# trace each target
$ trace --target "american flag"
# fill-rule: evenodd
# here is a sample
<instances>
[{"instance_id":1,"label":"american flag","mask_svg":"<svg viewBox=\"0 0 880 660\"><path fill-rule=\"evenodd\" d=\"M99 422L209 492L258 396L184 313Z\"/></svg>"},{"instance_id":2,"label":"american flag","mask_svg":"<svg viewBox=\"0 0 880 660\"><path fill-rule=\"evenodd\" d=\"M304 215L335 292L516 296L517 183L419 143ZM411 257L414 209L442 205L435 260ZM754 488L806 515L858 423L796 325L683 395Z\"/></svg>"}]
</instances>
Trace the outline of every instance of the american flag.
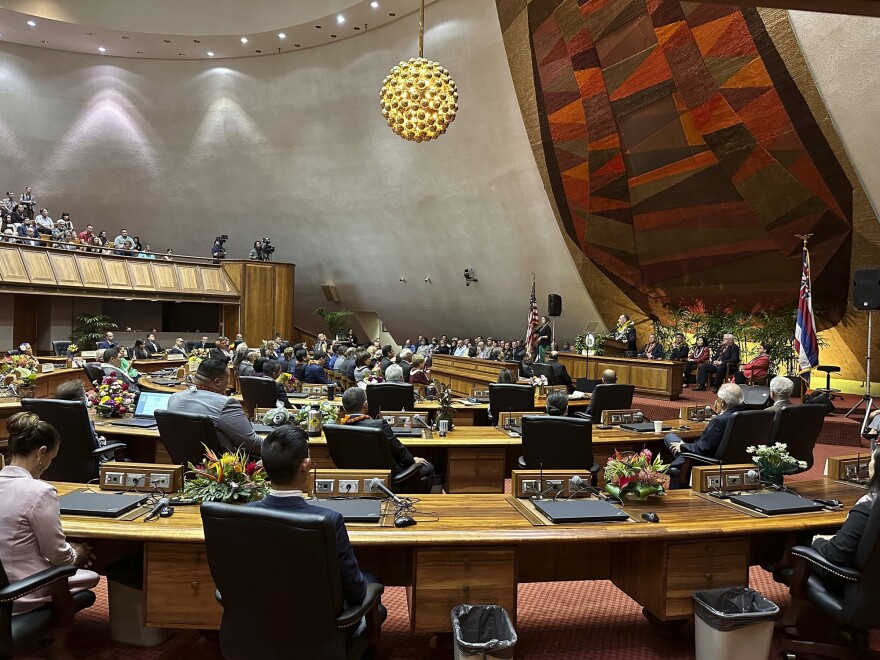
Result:
<instances>
[{"instance_id":1,"label":"american flag","mask_svg":"<svg viewBox=\"0 0 880 660\"><path fill-rule=\"evenodd\" d=\"M533 280L529 308L527 331L525 341L527 350L531 350L532 345L535 337L535 331L539 323L538 304L537 306L535 283Z\"/></svg>"},{"instance_id":2,"label":"american flag","mask_svg":"<svg viewBox=\"0 0 880 660\"><path fill-rule=\"evenodd\" d=\"M803 264L795 333L795 350L798 355L798 364L801 372L806 371L819 364L819 348L811 297L811 283L809 254L805 243L803 250Z\"/></svg>"}]
</instances>

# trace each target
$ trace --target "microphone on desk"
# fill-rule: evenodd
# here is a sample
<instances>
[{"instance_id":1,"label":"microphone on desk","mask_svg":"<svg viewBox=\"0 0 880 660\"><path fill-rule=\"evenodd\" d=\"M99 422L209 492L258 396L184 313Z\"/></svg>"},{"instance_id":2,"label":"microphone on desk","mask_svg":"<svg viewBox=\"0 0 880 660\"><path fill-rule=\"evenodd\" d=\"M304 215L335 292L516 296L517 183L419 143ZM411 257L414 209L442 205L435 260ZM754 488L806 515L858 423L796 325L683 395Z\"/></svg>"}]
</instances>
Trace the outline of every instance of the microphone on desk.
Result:
<instances>
[{"instance_id":1,"label":"microphone on desk","mask_svg":"<svg viewBox=\"0 0 880 660\"><path fill-rule=\"evenodd\" d=\"M420 414L415 414L412 418L413 422L418 422L421 426L421 427L431 431L432 427L424 421Z\"/></svg>"},{"instance_id":2,"label":"microphone on desk","mask_svg":"<svg viewBox=\"0 0 880 660\"><path fill-rule=\"evenodd\" d=\"M635 422L639 423L643 421L647 422L651 422L653 421L646 416L643 412L639 411L633 414L633 418Z\"/></svg>"},{"instance_id":3,"label":"microphone on desk","mask_svg":"<svg viewBox=\"0 0 880 660\"><path fill-rule=\"evenodd\" d=\"M377 478L373 478L370 483L370 491L377 489L379 490L398 505L402 505L403 503L401 499L387 487L381 479Z\"/></svg>"},{"instance_id":4,"label":"microphone on desk","mask_svg":"<svg viewBox=\"0 0 880 660\"><path fill-rule=\"evenodd\" d=\"M173 507L169 507L170 503L168 497L161 497L156 503L150 513L144 517L144 521L148 522L157 518L162 514L166 517L171 515L171 513L166 513L167 510L173 513Z\"/></svg>"}]
</instances>

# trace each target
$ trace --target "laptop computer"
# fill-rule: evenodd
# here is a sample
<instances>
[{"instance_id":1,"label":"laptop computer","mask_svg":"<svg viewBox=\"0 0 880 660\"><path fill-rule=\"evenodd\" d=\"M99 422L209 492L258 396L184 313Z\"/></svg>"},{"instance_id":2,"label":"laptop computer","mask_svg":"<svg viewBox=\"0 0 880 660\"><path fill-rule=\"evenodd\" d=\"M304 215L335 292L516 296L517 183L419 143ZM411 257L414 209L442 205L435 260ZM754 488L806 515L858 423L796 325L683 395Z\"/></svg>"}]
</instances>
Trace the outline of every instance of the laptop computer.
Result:
<instances>
[{"instance_id":1,"label":"laptop computer","mask_svg":"<svg viewBox=\"0 0 880 660\"><path fill-rule=\"evenodd\" d=\"M737 495L730 497L730 501L745 507L770 515L811 512L822 510L824 505L809 499L787 492L768 493Z\"/></svg>"},{"instance_id":2,"label":"laptop computer","mask_svg":"<svg viewBox=\"0 0 880 660\"><path fill-rule=\"evenodd\" d=\"M592 394L596 386L602 382L601 379L577 378L575 384L576 391L584 392L586 394Z\"/></svg>"},{"instance_id":3,"label":"laptop computer","mask_svg":"<svg viewBox=\"0 0 880 660\"><path fill-rule=\"evenodd\" d=\"M601 500L591 500L572 499L568 500L534 500L533 503L536 509L554 523L605 522L625 521L629 519L629 515L609 502Z\"/></svg>"},{"instance_id":4,"label":"laptop computer","mask_svg":"<svg viewBox=\"0 0 880 660\"><path fill-rule=\"evenodd\" d=\"M81 489L59 497L61 515L81 515L103 517L117 517L143 504L149 499L150 495L141 493L126 493L120 492L106 493L85 489Z\"/></svg>"},{"instance_id":5,"label":"laptop computer","mask_svg":"<svg viewBox=\"0 0 880 660\"><path fill-rule=\"evenodd\" d=\"M378 499L347 499L312 499L306 500L311 504L333 510L343 515L345 522L355 522L378 523L381 518L382 501Z\"/></svg>"},{"instance_id":6,"label":"laptop computer","mask_svg":"<svg viewBox=\"0 0 880 660\"><path fill-rule=\"evenodd\" d=\"M154 417L154 410L167 410L167 402L171 394L167 393L152 392L142 391L139 396L133 418L120 420L112 422L113 425L146 428L155 427L157 424Z\"/></svg>"},{"instance_id":7,"label":"laptop computer","mask_svg":"<svg viewBox=\"0 0 880 660\"><path fill-rule=\"evenodd\" d=\"M637 423L621 424L619 428L641 433L655 432L654 423L652 422L643 422L641 423ZM662 431L667 431L671 430L672 426L664 426Z\"/></svg>"}]
</instances>

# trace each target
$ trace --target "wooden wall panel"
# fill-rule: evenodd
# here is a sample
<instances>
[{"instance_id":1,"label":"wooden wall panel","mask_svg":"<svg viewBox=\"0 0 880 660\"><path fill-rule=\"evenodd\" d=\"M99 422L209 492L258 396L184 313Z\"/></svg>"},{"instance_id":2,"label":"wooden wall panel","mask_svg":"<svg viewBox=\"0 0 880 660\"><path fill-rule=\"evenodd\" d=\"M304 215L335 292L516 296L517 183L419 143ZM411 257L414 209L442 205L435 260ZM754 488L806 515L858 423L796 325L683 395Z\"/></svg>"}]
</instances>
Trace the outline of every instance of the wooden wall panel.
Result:
<instances>
[{"instance_id":1,"label":"wooden wall panel","mask_svg":"<svg viewBox=\"0 0 880 660\"><path fill-rule=\"evenodd\" d=\"M202 291L201 278L199 274L199 270L197 266L183 265L178 265L177 269L180 291L186 293L193 293Z\"/></svg>"},{"instance_id":2,"label":"wooden wall panel","mask_svg":"<svg viewBox=\"0 0 880 660\"><path fill-rule=\"evenodd\" d=\"M106 259L102 259L102 264L104 268L109 288L131 290L131 281L125 260L121 259L117 260Z\"/></svg>"},{"instance_id":3,"label":"wooden wall panel","mask_svg":"<svg viewBox=\"0 0 880 660\"><path fill-rule=\"evenodd\" d=\"M77 256L77 261L83 285L89 288L100 288L104 289L108 288L107 278L102 263L103 260L99 257L93 256Z\"/></svg>"},{"instance_id":4,"label":"wooden wall panel","mask_svg":"<svg viewBox=\"0 0 880 660\"><path fill-rule=\"evenodd\" d=\"M41 251L22 251L22 258L32 284L45 284L52 285L56 284L55 275L50 265L47 252Z\"/></svg>"},{"instance_id":5,"label":"wooden wall panel","mask_svg":"<svg viewBox=\"0 0 880 660\"><path fill-rule=\"evenodd\" d=\"M247 343L252 346L258 346L260 341L271 338L275 330L274 316L275 310L278 306L275 295L275 280L273 266L266 264L255 262L246 266L245 287L242 293L242 316L244 328L242 333Z\"/></svg>"},{"instance_id":6,"label":"wooden wall panel","mask_svg":"<svg viewBox=\"0 0 880 660\"><path fill-rule=\"evenodd\" d=\"M132 288L142 290L155 291L156 287L152 277L152 273L148 260L130 261L127 262L132 284Z\"/></svg>"},{"instance_id":7,"label":"wooden wall panel","mask_svg":"<svg viewBox=\"0 0 880 660\"><path fill-rule=\"evenodd\" d=\"M0 281L7 283L29 283L27 272L19 250L13 247L0 247Z\"/></svg>"},{"instance_id":8,"label":"wooden wall panel","mask_svg":"<svg viewBox=\"0 0 880 660\"><path fill-rule=\"evenodd\" d=\"M277 264L275 268L275 299L276 303L275 308L274 331L278 332L285 338L291 337L293 332L293 317L295 281L294 267L290 264Z\"/></svg>"},{"instance_id":9,"label":"wooden wall panel","mask_svg":"<svg viewBox=\"0 0 880 660\"><path fill-rule=\"evenodd\" d=\"M176 267L172 263L152 262L151 260L150 265L152 269L157 288L161 291L177 291L179 287Z\"/></svg>"},{"instance_id":10,"label":"wooden wall panel","mask_svg":"<svg viewBox=\"0 0 880 660\"><path fill-rule=\"evenodd\" d=\"M49 254L49 260L54 272L56 283L61 286L82 287L82 282L77 265L75 255L68 253L63 253L53 252Z\"/></svg>"},{"instance_id":11,"label":"wooden wall panel","mask_svg":"<svg viewBox=\"0 0 880 660\"><path fill-rule=\"evenodd\" d=\"M226 293L226 288L224 280L222 276L222 271L212 268L200 268L200 272L202 279L205 291L211 293Z\"/></svg>"},{"instance_id":12,"label":"wooden wall panel","mask_svg":"<svg viewBox=\"0 0 880 660\"><path fill-rule=\"evenodd\" d=\"M25 294L18 294L14 296L13 323L13 345L16 349L21 343L28 342L35 346L37 334L37 316L39 297Z\"/></svg>"}]
</instances>

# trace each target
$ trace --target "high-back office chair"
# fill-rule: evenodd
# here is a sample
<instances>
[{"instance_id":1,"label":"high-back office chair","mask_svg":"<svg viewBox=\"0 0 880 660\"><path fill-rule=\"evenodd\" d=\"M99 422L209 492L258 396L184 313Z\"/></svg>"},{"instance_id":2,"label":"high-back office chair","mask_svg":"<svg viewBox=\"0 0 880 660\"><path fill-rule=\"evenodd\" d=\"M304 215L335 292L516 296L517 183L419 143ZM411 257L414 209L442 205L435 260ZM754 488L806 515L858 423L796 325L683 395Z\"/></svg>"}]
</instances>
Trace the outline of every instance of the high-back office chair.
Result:
<instances>
[{"instance_id":1,"label":"high-back office chair","mask_svg":"<svg viewBox=\"0 0 880 660\"><path fill-rule=\"evenodd\" d=\"M827 407L821 404L790 405L775 411L774 421L767 444L771 445L779 442L787 445L789 453L796 459L807 463L807 468L798 468L794 473L799 473L808 470L813 466L814 460L813 454L815 445L823 426Z\"/></svg>"},{"instance_id":2,"label":"high-back office chair","mask_svg":"<svg viewBox=\"0 0 880 660\"><path fill-rule=\"evenodd\" d=\"M100 384L104 376L104 372L99 362L84 362L82 365L83 370L90 383L96 383Z\"/></svg>"},{"instance_id":3,"label":"high-back office chair","mask_svg":"<svg viewBox=\"0 0 880 660\"><path fill-rule=\"evenodd\" d=\"M68 340L54 340L50 343L52 344L53 355L58 356L66 356L68 347L72 342Z\"/></svg>"},{"instance_id":4,"label":"high-back office chair","mask_svg":"<svg viewBox=\"0 0 880 660\"><path fill-rule=\"evenodd\" d=\"M872 509L865 529L860 540L851 566L843 566L832 563L810 546L793 546L790 553L796 560L794 575L789 581L792 600L792 610L799 614L795 626L799 637L785 636L782 641L784 652L846 659L872 657L869 648L869 630L880 627L880 506L874 505ZM852 643L849 647L832 645L825 634L828 630L816 630L815 610L837 629L847 634ZM813 566L824 570L815 571ZM836 583L834 587L830 586L831 581Z\"/></svg>"},{"instance_id":5,"label":"high-back office chair","mask_svg":"<svg viewBox=\"0 0 880 660\"><path fill-rule=\"evenodd\" d=\"M4 660L36 649L42 639L48 635L54 628L72 625L75 613L93 605L96 599L94 592L86 590L70 595L67 579L76 573L77 569L74 565L54 566L14 582L9 581L0 557L0 659ZM61 582L53 591L53 602L26 613L12 615L14 601L41 588L47 587L57 582Z\"/></svg>"},{"instance_id":6,"label":"high-back office chair","mask_svg":"<svg viewBox=\"0 0 880 660\"><path fill-rule=\"evenodd\" d=\"M414 464L403 469L398 472L392 456L384 429L376 427L330 424L325 424L323 430L331 458L337 469L364 469L391 470L392 475L390 489L396 492L420 492L422 489L419 464Z\"/></svg>"},{"instance_id":7,"label":"high-back office chair","mask_svg":"<svg viewBox=\"0 0 880 660\"><path fill-rule=\"evenodd\" d=\"M199 345L201 344L201 341L185 340L185 350L188 355ZM210 345L206 347L206 348L210 348Z\"/></svg>"},{"instance_id":8,"label":"high-back office chair","mask_svg":"<svg viewBox=\"0 0 880 660\"><path fill-rule=\"evenodd\" d=\"M522 412L535 411L535 398L533 386L524 384L489 383L489 406L492 416L497 419L501 412Z\"/></svg>"},{"instance_id":9,"label":"high-back office chair","mask_svg":"<svg viewBox=\"0 0 880 660\"><path fill-rule=\"evenodd\" d=\"M527 415L522 417L522 440L523 454L519 460L520 467L527 469L588 469L595 476L600 467L594 461L592 446L592 425L588 420L572 417Z\"/></svg>"},{"instance_id":10,"label":"high-back office chair","mask_svg":"<svg viewBox=\"0 0 880 660\"><path fill-rule=\"evenodd\" d=\"M36 414L39 418L55 427L61 436L59 451L56 457L42 475L42 480L51 481L86 483L99 477L99 458L104 455L114 454L117 460L122 460L126 445L120 442L110 443L103 446L98 445L90 421L87 407L84 402L52 399L22 399L21 404L23 410Z\"/></svg>"},{"instance_id":11,"label":"high-back office chair","mask_svg":"<svg viewBox=\"0 0 880 660\"><path fill-rule=\"evenodd\" d=\"M379 598L385 588L379 584L368 584L364 601L346 606L344 601L334 521L320 514L206 502L201 507L208 562L223 611L219 635L220 648L224 657L233 660L249 660L255 657L279 660L292 657L347 660L361 657L369 648L378 648L382 622ZM243 572L241 562L241 539L261 539L260 559ZM295 601L290 587L295 584L297 593L308 594L308 605L291 614ZM366 616L366 626L359 625Z\"/></svg>"},{"instance_id":12,"label":"high-back office chair","mask_svg":"<svg viewBox=\"0 0 880 660\"><path fill-rule=\"evenodd\" d=\"M240 376L239 381L243 402L243 407L248 417L252 419L255 407L271 408L275 408L278 397L278 394L275 381L270 378L259 376Z\"/></svg>"},{"instance_id":13,"label":"high-back office chair","mask_svg":"<svg viewBox=\"0 0 880 660\"><path fill-rule=\"evenodd\" d=\"M549 384L553 376L553 371L550 365L543 363L535 362L530 365L534 376L537 377L544 376L547 380Z\"/></svg>"},{"instance_id":14,"label":"high-back office chair","mask_svg":"<svg viewBox=\"0 0 880 660\"><path fill-rule=\"evenodd\" d=\"M415 400L413 386L409 383L386 382L382 383L368 384L366 390L369 416L374 418L378 416L380 411L389 412L398 412L402 410L415 410Z\"/></svg>"},{"instance_id":15,"label":"high-back office chair","mask_svg":"<svg viewBox=\"0 0 880 660\"><path fill-rule=\"evenodd\" d=\"M628 409L632 406L632 402L635 386L631 384L600 384L595 386L592 394L589 415L586 413L576 413L580 417L590 418L597 422L601 421L602 412L606 410L615 410Z\"/></svg>"},{"instance_id":16,"label":"high-back office chair","mask_svg":"<svg viewBox=\"0 0 880 660\"><path fill-rule=\"evenodd\" d=\"M743 395L743 407L750 410L760 410L768 407L772 405L772 401L770 397L770 390L768 386L754 385L740 385Z\"/></svg>"},{"instance_id":17,"label":"high-back office chair","mask_svg":"<svg viewBox=\"0 0 880 660\"><path fill-rule=\"evenodd\" d=\"M202 462L205 455L205 446L217 455L221 455L224 451L219 441L213 421L208 415L164 410L156 410L154 414L161 440L174 464L182 465L186 473L189 463L196 465Z\"/></svg>"},{"instance_id":18,"label":"high-back office chair","mask_svg":"<svg viewBox=\"0 0 880 660\"><path fill-rule=\"evenodd\" d=\"M689 452L681 452L680 456L688 459L676 475L670 469L671 476L677 476L680 482L687 484L691 462L713 465L752 464L752 456L745 451L748 446L763 444L767 444L774 421L774 411L766 409L739 411L731 414L717 449L713 456L706 456Z\"/></svg>"}]
</instances>

